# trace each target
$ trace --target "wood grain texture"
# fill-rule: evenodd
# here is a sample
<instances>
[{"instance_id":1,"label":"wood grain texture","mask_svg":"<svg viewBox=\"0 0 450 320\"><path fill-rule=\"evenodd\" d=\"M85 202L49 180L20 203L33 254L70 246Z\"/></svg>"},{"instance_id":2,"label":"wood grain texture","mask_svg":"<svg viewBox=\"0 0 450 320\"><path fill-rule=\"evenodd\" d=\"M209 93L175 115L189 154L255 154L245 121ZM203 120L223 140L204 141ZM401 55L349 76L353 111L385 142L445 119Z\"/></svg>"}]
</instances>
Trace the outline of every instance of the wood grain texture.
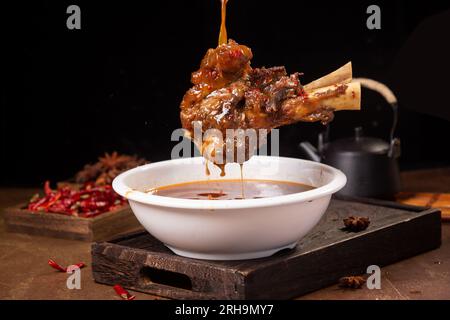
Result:
<instances>
[{"instance_id":1,"label":"wood grain texture","mask_svg":"<svg viewBox=\"0 0 450 320\"><path fill-rule=\"evenodd\" d=\"M94 279L98 282L111 285L120 284L130 289L176 299L283 299L290 298L328 286L334 283L342 276L365 273L369 265L384 266L435 248L439 247L441 242L441 227L440 212L434 209L424 210L420 208L383 201L361 199L356 202L340 200L333 200L320 223L292 250L280 252L271 257L261 259L238 261L208 261L191 259L177 256L146 232L136 233L92 245L92 267ZM350 233L343 230L342 219L351 215L366 216L371 220L370 228L358 233Z\"/></svg>"},{"instance_id":2,"label":"wood grain texture","mask_svg":"<svg viewBox=\"0 0 450 320\"><path fill-rule=\"evenodd\" d=\"M31 235L35 235L85 241L97 241L112 237L119 234L132 231L137 229L141 229L140 225L128 205L122 208L108 212L102 214L92 218L87 218L77 217L60 214L43 212L36 212L25 209L25 203L4 209L4 219L7 232L23 233Z\"/></svg>"},{"instance_id":3,"label":"wood grain texture","mask_svg":"<svg viewBox=\"0 0 450 320\"><path fill-rule=\"evenodd\" d=\"M450 193L434 193L412 192L401 192L396 195L396 200L397 202L410 205L421 206L436 208L440 210L443 220L450 220Z\"/></svg>"}]
</instances>

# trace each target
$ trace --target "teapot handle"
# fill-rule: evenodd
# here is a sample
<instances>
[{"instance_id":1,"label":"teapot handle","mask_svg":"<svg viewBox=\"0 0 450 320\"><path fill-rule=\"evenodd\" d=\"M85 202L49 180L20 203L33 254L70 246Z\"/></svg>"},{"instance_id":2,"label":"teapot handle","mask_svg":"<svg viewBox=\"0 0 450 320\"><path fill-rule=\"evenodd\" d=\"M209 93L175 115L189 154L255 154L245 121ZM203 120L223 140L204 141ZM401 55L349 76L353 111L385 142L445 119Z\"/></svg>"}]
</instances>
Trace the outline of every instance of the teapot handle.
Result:
<instances>
[{"instance_id":1,"label":"teapot handle","mask_svg":"<svg viewBox=\"0 0 450 320\"><path fill-rule=\"evenodd\" d=\"M352 80L355 82L360 82L361 86L372 90L377 92L384 97L386 101L390 104L393 110L393 121L392 126L390 132L390 149L388 155L391 157L398 157L400 154L400 140L394 137L397 124L398 120L398 101L392 90L382 83L372 79L364 78L356 78Z\"/></svg>"}]
</instances>

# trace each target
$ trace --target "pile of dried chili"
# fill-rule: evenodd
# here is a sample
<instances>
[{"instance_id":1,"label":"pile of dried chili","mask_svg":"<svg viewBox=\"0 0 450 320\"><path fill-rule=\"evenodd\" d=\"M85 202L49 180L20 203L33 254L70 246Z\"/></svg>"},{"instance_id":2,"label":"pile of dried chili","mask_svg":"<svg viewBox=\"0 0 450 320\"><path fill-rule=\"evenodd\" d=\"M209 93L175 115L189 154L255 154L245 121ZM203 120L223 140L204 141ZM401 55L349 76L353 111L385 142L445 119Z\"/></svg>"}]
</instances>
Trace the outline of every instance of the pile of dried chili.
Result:
<instances>
[{"instance_id":1,"label":"pile of dried chili","mask_svg":"<svg viewBox=\"0 0 450 320\"><path fill-rule=\"evenodd\" d=\"M99 186L94 183L86 183L81 188L77 189L66 186L60 188L56 190L51 189L49 181L45 181L44 190L45 195L41 197L37 194L33 196L29 203L27 208L32 211L41 211L81 217L93 217L108 211L116 209L124 205L126 200L114 192L111 185L103 185Z\"/></svg>"}]
</instances>

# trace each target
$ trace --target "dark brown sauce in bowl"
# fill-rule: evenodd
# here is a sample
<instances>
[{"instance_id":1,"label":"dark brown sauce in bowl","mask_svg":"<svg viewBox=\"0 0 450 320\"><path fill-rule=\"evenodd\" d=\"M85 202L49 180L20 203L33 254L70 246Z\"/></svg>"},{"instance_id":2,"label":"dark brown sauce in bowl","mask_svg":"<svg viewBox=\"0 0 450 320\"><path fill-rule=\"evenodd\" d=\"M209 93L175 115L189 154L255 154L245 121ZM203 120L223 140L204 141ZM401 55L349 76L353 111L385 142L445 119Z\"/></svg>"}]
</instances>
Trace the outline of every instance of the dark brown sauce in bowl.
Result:
<instances>
[{"instance_id":1,"label":"dark brown sauce in bowl","mask_svg":"<svg viewBox=\"0 0 450 320\"><path fill-rule=\"evenodd\" d=\"M174 198L198 200L231 200L256 199L274 197L303 192L314 189L314 187L308 185L292 182L268 180L246 179L242 180L238 179L234 180L218 180L196 181L184 183L169 185L152 189L147 192L154 195Z\"/></svg>"}]
</instances>

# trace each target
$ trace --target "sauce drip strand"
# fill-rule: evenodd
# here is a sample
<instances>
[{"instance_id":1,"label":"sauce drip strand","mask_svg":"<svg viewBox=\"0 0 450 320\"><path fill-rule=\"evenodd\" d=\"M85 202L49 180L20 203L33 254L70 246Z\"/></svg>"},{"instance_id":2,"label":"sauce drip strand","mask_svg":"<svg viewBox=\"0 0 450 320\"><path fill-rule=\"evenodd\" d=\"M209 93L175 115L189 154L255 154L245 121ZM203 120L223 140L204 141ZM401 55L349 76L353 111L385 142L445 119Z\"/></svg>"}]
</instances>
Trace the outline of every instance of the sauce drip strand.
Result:
<instances>
[{"instance_id":1,"label":"sauce drip strand","mask_svg":"<svg viewBox=\"0 0 450 320\"><path fill-rule=\"evenodd\" d=\"M220 30L219 34L218 45L226 44L227 42L226 20L226 7L228 0L221 0L221 21Z\"/></svg>"},{"instance_id":2,"label":"sauce drip strand","mask_svg":"<svg viewBox=\"0 0 450 320\"><path fill-rule=\"evenodd\" d=\"M242 199L245 199L245 194L244 189L245 191L244 185L244 181L243 168L243 164L240 164L240 172L241 188L241 195Z\"/></svg>"},{"instance_id":3,"label":"sauce drip strand","mask_svg":"<svg viewBox=\"0 0 450 320\"><path fill-rule=\"evenodd\" d=\"M196 181L165 186L149 190L148 193L160 196L185 199L204 200L231 200L254 199L273 197L308 191L315 188L301 183L282 181L251 179L230 179L228 180L218 180ZM243 193L245 187L245 198Z\"/></svg>"},{"instance_id":4,"label":"sauce drip strand","mask_svg":"<svg viewBox=\"0 0 450 320\"><path fill-rule=\"evenodd\" d=\"M228 0L221 0L221 21L220 30L219 34L218 45L226 44L228 40L227 38L226 21L226 7ZM220 169L221 171L220 176L223 177L226 175L225 172L225 164L216 164ZM208 161L206 161L206 175L208 176L210 175L210 171L208 167ZM244 197L244 188L242 183L242 197ZM241 181L243 176L242 173L242 163L241 165Z\"/></svg>"}]
</instances>

